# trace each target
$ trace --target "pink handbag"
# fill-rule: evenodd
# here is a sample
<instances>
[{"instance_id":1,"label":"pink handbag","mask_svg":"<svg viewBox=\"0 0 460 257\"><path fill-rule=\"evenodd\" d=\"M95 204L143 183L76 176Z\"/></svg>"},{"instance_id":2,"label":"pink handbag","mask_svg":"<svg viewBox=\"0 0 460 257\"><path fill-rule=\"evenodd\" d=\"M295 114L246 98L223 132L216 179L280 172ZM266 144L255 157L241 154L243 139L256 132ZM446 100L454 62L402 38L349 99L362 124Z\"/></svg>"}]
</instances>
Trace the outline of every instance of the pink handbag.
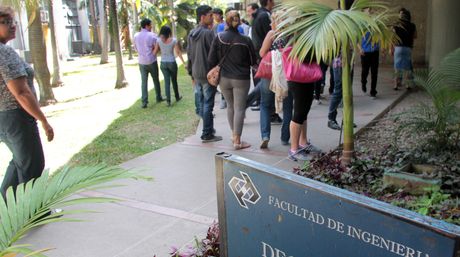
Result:
<instances>
[{"instance_id":1,"label":"pink handbag","mask_svg":"<svg viewBox=\"0 0 460 257\"><path fill-rule=\"evenodd\" d=\"M319 64L315 63L309 63L311 64L303 63L299 63L297 59L288 58L292 50L291 46L285 48L282 54L283 68L284 73L287 81L302 83L312 83L322 79L323 75Z\"/></svg>"},{"instance_id":2,"label":"pink handbag","mask_svg":"<svg viewBox=\"0 0 460 257\"><path fill-rule=\"evenodd\" d=\"M270 50L269 52L265 54L265 55L262 59L258 67L257 71L255 75L255 78L259 78L272 79L272 55Z\"/></svg>"}]
</instances>

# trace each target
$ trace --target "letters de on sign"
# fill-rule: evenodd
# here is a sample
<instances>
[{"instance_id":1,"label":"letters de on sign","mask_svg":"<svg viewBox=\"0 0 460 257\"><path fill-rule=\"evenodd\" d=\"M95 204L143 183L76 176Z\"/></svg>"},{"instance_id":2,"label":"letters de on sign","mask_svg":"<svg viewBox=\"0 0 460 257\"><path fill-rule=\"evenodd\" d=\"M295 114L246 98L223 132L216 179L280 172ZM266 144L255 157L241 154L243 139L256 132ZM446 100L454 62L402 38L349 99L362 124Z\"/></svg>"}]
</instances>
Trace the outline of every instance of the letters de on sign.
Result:
<instances>
[{"instance_id":1,"label":"letters de on sign","mask_svg":"<svg viewBox=\"0 0 460 257\"><path fill-rule=\"evenodd\" d=\"M424 216L375 200L311 180L239 157L222 153L216 156L218 202L222 242L221 256L230 257L393 257L460 257L460 227Z\"/></svg>"}]
</instances>

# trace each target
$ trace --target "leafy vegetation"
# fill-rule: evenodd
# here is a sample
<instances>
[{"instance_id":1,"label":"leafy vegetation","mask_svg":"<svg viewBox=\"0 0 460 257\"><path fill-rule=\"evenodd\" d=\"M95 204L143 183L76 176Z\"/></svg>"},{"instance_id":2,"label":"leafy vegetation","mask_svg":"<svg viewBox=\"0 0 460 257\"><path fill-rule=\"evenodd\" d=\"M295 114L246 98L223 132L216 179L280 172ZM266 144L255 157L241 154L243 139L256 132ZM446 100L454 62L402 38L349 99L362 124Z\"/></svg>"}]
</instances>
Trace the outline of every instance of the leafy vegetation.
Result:
<instances>
[{"instance_id":1,"label":"leafy vegetation","mask_svg":"<svg viewBox=\"0 0 460 257\"><path fill-rule=\"evenodd\" d=\"M28 254L36 256L44 256L42 252L50 249L45 249L37 251L32 250L30 245L15 245L16 242L27 234L32 228L54 222L65 221L81 221L73 218L68 215L90 211L84 210L64 210L59 213L49 213L52 208L58 208L85 203L98 203L115 201L117 199L101 197L82 197L69 199L70 195L86 190L91 190L110 187L104 183L119 179L131 178L136 179L142 178L148 179L135 173L116 167L107 167L99 165L100 166L87 167L65 168L59 173L49 178L48 172L44 172L41 177L18 186L14 193L11 187L7 190L6 200L0 196L0 256L4 256L11 253L17 253Z\"/></svg>"},{"instance_id":2,"label":"leafy vegetation","mask_svg":"<svg viewBox=\"0 0 460 257\"><path fill-rule=\"evenodd\" d=\"M436 149L458 147L460 140L460 108L458 104L460 100L460 73L457 71L460 64L460 48L446 56L438 68L429 70L420 70L415 73L415 80L420 87L427 93L431 100L429 103L420 103L420 105L409 111L408 118L401 121L401 129L407 129L416 131L420 133L430 133L428 138L429 144Z\"/></svg>"},{"instance_id":3,"label":"leafy vegetation","mask_svg":"<svg viewBox=\"0 0 460 257\"><path fill-rule=\"evenodd\" d=\"M188 245L181 249L178 249L174 246L171 251L171 257L219 257L220 255L219 246L220 248L220 239L219 235L220 231L219 228L219 224L215 221L208 229L207 234L205 238L201 240L195 239L195 245L193 246Z\"/></svg>"},{"instance_id":4,"label":"leafy vegetation","mask_svg":"<svg viewBox=\"0 0 460 257\"><path fill-rule=\"evenodd\" d=\"M290 56L297 58L302 61L306 58L321 60L329 64L334 58L341 57L342 72L344 135L344 147L341 162L349 165L354 149L353 126L353 107L351 75L351 65L353 58L350 50L360 42L363 36L369 31L372 36L372 42L379 42L382 48L386 48L394 43L395 37L391 27L395 13L390 10L387 3L378 1L364 0L355 0L348 10L347 4L353 1L339 0L341 10L335 10L328 6L313 1L295 0L290 0L283 3L279 8L281 21L278 25L281 29L277 36L289 39L288 44L294 46ZM374 11L369 14L362 11L370 7Z\"/></svg>"}]
</instances>

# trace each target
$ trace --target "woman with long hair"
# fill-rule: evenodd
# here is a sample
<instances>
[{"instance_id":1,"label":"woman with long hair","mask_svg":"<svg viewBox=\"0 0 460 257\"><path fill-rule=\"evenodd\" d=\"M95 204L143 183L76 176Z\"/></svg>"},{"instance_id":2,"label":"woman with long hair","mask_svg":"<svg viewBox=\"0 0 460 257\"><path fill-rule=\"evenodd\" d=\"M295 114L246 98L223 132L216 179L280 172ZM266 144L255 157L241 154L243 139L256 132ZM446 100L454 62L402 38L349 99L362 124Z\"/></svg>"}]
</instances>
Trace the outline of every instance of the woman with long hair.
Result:
<instances>
[{"instance_id":1,"label":"woman with long hair","mask_svg":"<svg viewBox=\"0 0 460 257\"><path fill-rule=\"evenodd\" d=\"M186 65L184 60L182 56L181 50L176 38L171 37L171 30L169 26L164 26L160 28L159 36L160 38L157 42L154 49L154 54L157 54L160 50L161 54L161 61L160 68L162 72L164 77L167 106L171 106L171 102L170 85L172 81L173 88L175 96L176 102L181 100L182 98L179 93L177 80L178 68L176 61L176 55L180 58L183 64Z\"/></svg>"},{"instance_id":2,"label":"woman with long hair","mask_svg":"<svg viewBox=\"0 0 460 257\"><path fill-rule=\"evenodd\" d=\"M227 102L227 115L229 124L232 131L232 141L235 150L251 147L249 144L241 140L243 125L245 114L247 96L250 86L250 67L255 64L256 58L254 47L250 38L246 36L242 35L238 32L238 27L240 23L240 17L237 11L229 11L226 16L226 20L227 30L217 35L212 44L210 52L208 57L208 61L211 68L221 63L221 74L220 85L221 91Z\"/></svg>"}]
</instances>

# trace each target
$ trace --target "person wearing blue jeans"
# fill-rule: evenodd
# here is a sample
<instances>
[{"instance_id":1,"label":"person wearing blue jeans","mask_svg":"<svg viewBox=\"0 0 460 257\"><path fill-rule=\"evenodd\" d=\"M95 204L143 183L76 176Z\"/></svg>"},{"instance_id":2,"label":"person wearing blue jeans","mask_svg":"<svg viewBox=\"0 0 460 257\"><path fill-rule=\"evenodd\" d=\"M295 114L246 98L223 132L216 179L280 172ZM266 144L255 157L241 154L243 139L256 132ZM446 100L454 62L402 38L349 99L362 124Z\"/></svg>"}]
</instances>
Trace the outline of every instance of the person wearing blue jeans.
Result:
<instances>
[{"instance_id":1,"label":"person wearing blue jeans","mask_svg":"<svg viewBox=\"0 0 460 257\"><path fill-rule=\"evenodd\" d=\"M173 88L176 102L181 100L182 98L179 94L177 79L178 67L176 61L176 54L180 59L185 66L185 63L179 45L176 39L171 37L172 32L170 27L165 25L160 30L160 38L155 46L154 52L155 56L160 50L161 54L161 61L160 68L162 72L164 77L165 89L167 105L171 107L171 101L170 84L172 83Z\"/></svg>"},{"instance_id":2,"label":"person wearing blue jeans","mask_svg":"<svg viewBox=\"0 0 460 257\"><path fill-rule=\"evenodd\" d=\"M339 65L335 64L333 68L334 82L334 89L330 99L329 111L328 116L328 127L335 130L341 130L341 126L338 123L336 119L337 115L337 110L339 106L342 101L342 71L341 62ZM351 71L351 78L353 78L353 68ZM353 126L356 127L355 123Z\"/></svg>"},{"instance_id":3,"label":"person wearing blue jeans","mask_svg":"<svg viewBox=\"0 0 460 257\"><path fill-rule=\"evenodd\" d=\"M195 80L195 98L199 100L199 106L197 109L198 114L203 120L203 128L201 138L204 142L211 139L214 139L213 112L215 95L217 90L216 87L210 85L207 80L203 81Z\"/></svg>"},{"instance_id":4,"label":"person wearing blue jeans","mask_svg":"<svg viewBox=\"0 0 460 257\"><path fill-rule=\"evenodd\" d=\"M269 89L270 81L271 80L267 79L261 78L259 84L256 86L260 88L260 129L262 141L260 148L263 149L267 148L270 139L271 127L271 114L274 107L275 94Z\"/></svg>"},{"instance_id":5,"label":"person wearing blue jeans","mask_svg":"<svg viewBox=\"0 0 460 257\"><path fill-rule=\"evenodd\" d=\"M293 109L293 98L292 94L289 90L287 95L283 100L283 119L281 127L281 141L283 145L289 145L290 133L290 123L292 119Z\"/></svg>"},{"instance_id":6,"label":"person wearing blue jeans","mask_svg":"<svg viewBox=\"0 0 460 257\"><path fill-rule=\"evenodd\" d=\"M337 115L337 109L339 105L342 100L342 67L340 66L341 67L335 66L337 67L333 67L334 81L334 89L330 99L328 118L328 127L332 129L339 130L341 129L341 126L337 123L336 119Z\"/></svg>"},{"instance_id":7,"label":"person wearing blue jeans","mask_svg":"<svg viewBox=\"0 0 460 257\"><path fill-rule=\"evenodd\" d=\"M210 48L215 37L214 32L209 29L213 22L212 15L212 8L207 5L199 5L196 10L197 18L199 25L190 32L187 40L188 44L187 50L188 60L187 70L192 79L194 86L196 113L203 119L203 129L201 137L202 142L205 143L213 142L222 140L222 136L216 136L213 124L213 115L214 99L216 92L216 87L211 86L207 80L207 74L211 68L208 59Z\"/></svg>"}]
</instances>

